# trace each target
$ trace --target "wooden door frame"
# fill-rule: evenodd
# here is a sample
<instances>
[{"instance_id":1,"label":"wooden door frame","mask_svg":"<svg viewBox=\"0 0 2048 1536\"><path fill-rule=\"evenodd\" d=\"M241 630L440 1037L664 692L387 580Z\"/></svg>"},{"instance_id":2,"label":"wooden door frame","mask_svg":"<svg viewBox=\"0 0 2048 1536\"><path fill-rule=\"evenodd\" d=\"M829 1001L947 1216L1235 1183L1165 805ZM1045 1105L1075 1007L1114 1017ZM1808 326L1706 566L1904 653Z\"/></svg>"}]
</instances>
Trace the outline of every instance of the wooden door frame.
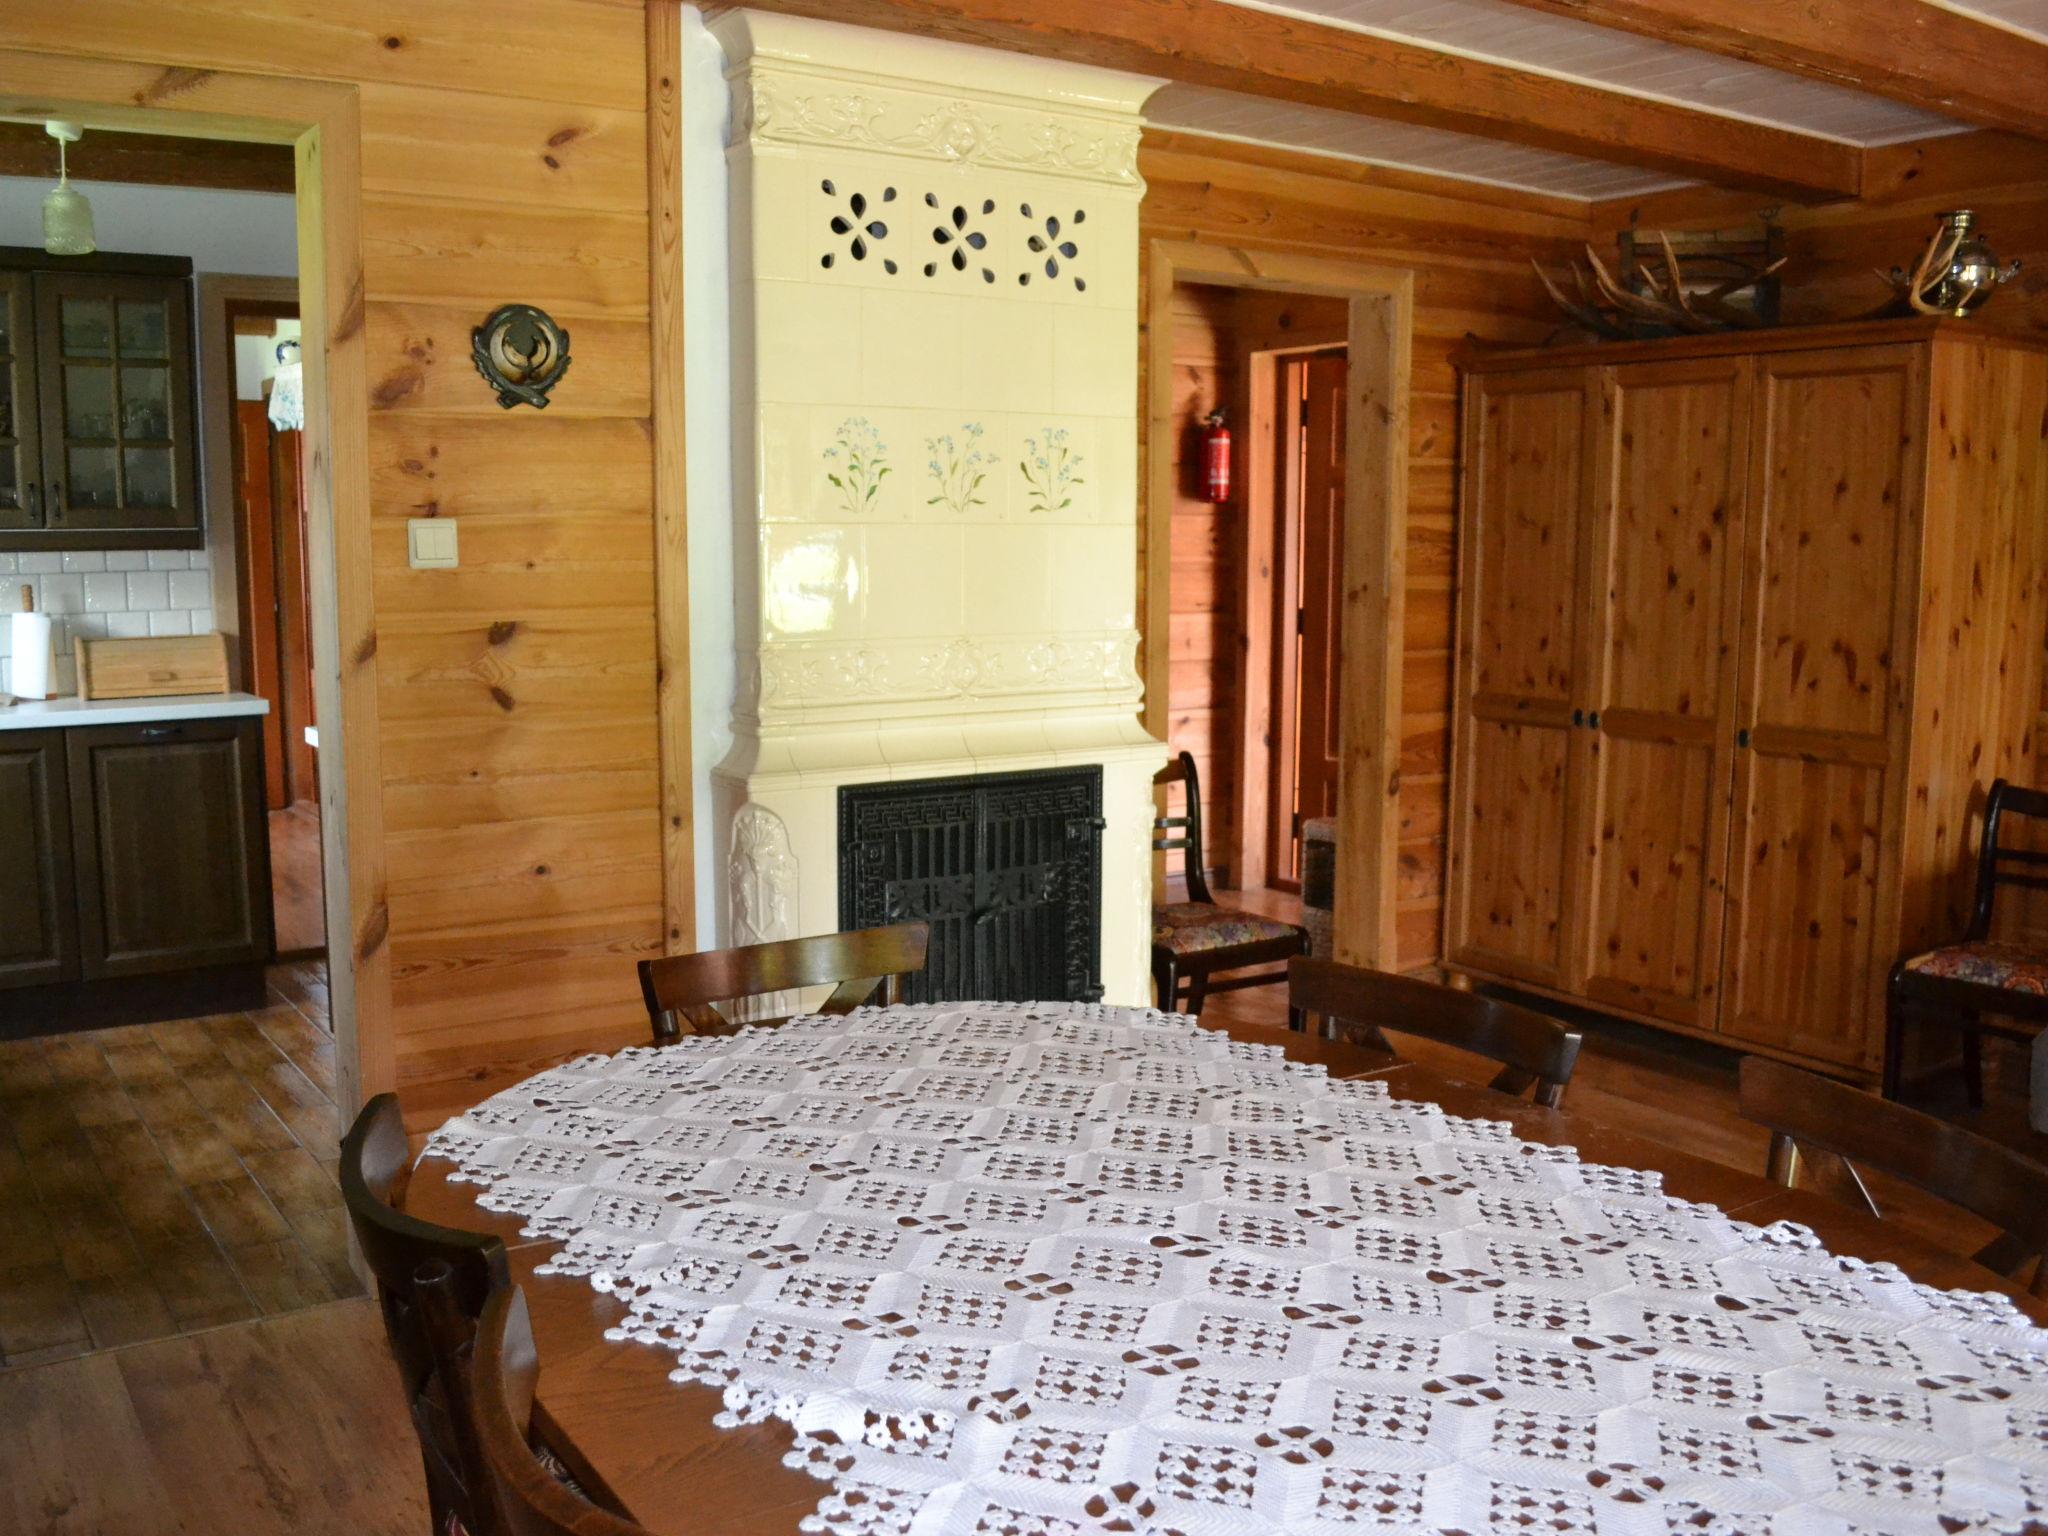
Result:
<instances>
[{"instance_id":1,"label":"wooden door frame","mask_svg":"<svg viewBox=\"0 0 2048 1536\"><path fill-rule=\"evenodd\" d=\"M330 935L329 983L338 1072L337 1099L344 1114L395 1083L395 1062L382 817L376 650L370 546L369 447L361 237L361 122L357 87L312 78L196 70L150 61L0 48L0 113L29 117L64 116L86 125L235 141L294 145L299 262L298 295L305 335L308 556L315 611L316 704L329 771L320 777L327 930Z\"/></svg>"},{"instance_id":2,"label":"wooden door frame","mask_svg":"<svg viewBox=\"0 0 2048 1536\"><path fill-rule=\"evenodd\" d=\"M1172 296L1177 283L1194 283L1324 294L1349 301L1346 455L1345 598L1342 653L1361 662L1347 671L1342 719L1333 928L1337 958L1389 970L1396 963L1402 681L1407 527L1409 384L1414 302L1413 272L1369 263L1156 238L1146 241L1144 337L1147 401L1145 590L1142 617L1146 729L1164 740L1167 726L1174 426L1172 388Z\"/></svg>"},{"instance_id":3,"label":"wooden door frame","mask_svg":"<svg viewBox=\"0 0 2048 1536\"><path fill-rule=\"evenodd\" d=\"M241 593L235 576L240 556L240 528L234 493L234 360L228 334L231 310L243 305L299 307L299 279L238 274L201 273L197 277L198 343L201 395L198 405L202 493L217 627L247 643L239 630ZM213 386L225 382L225 395ZM239 627L229 630L227 618Z\"/></svg>"}]
</instances>

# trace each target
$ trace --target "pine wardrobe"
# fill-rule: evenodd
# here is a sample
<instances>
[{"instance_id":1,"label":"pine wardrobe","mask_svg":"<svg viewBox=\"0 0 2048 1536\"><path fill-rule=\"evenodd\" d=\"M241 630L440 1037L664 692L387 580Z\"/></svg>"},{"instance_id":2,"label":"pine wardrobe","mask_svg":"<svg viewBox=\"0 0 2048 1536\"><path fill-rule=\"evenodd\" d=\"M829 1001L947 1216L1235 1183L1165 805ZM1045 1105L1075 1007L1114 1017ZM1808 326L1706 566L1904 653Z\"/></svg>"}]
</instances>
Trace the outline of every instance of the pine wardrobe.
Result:
<instances>
[{"instance_id":1,"label":"pine wardrobe","mask_svg":"<svg viewBox=\"0 0 2048 1536\"><path fill-rule=\"evenodd\" d=\"M1444 952L1447 969L1868 1079L1881 1067L1884 977L1901 950L1963 931L1976 815L1995 776L2032 781L2048 611L2048 349L1967 323L1918 321L1791 329L1467 359Z\"/></svg>"}]
</instances>

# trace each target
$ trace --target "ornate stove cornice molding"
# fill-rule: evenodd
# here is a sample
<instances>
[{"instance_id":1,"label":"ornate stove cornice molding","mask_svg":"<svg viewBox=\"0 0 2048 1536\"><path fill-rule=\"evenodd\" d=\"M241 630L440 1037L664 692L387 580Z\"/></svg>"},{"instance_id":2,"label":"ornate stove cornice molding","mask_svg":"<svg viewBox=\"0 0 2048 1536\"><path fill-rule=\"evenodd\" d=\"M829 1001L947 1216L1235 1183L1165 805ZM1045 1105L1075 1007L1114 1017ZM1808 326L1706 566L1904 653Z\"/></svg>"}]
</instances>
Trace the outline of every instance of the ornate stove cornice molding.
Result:
<instances>
[{"instance_id":1,"label":"ornate stove cornice molding","mask_svg":"<svg viewBox=\"0 0 2048 1536\"><path fill-rule=\"evenodd\" d=\"M866 150L957 165L978 165L1058 176L1143 192L1136 165L1140 128L1135 118L1114 121L1093 115L997 100L978 100L777 66L757 60L732 85L731 142Z\"/></svg>"}]
</instances>

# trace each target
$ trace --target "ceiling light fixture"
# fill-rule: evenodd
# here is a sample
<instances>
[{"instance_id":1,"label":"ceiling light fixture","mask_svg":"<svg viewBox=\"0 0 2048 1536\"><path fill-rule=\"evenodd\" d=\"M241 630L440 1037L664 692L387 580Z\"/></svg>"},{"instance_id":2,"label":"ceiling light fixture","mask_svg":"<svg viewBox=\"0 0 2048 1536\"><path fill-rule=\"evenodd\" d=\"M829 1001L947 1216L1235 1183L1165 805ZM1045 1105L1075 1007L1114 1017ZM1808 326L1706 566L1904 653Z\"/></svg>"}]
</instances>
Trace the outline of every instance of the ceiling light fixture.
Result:
<instances>
[{"instance_id":1,"label":"ceiling light fixture","mask_svg":"<svg viewBox=\"0 0 2048 1536\"><path fill-rule=\"evenodd\" d=\"M82 138L82 127L74 122L53 119L45 122L45 132L59 143L60 155L60 180L46 195L42 207L45 252L53 255L72 256L92 254L96 249L92 209L86 197L69 184L66 147Z\"/></svg>"}]
</instances>

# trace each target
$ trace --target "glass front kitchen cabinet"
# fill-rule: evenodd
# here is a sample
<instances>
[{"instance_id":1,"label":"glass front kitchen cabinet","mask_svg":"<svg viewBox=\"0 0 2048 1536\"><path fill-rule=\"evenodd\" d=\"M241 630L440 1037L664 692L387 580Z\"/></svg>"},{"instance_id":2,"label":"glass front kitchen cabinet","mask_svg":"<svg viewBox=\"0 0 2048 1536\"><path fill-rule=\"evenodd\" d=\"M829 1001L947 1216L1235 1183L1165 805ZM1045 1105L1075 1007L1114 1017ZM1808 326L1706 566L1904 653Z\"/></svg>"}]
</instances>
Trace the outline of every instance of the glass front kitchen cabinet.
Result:
<instances>
[{"instance_id":1,"label":"glass front kitchen cabinet","mask_svg":"<svg viewBox=\"0 0 2048 1536\"><path fill-rule=\"evenodd\" d=\"M97 256L68 261L31 250L0 250L0 550L201 546L203 536L196 457L190 264L168 258Z\"/></svg>"}]
</instances>

